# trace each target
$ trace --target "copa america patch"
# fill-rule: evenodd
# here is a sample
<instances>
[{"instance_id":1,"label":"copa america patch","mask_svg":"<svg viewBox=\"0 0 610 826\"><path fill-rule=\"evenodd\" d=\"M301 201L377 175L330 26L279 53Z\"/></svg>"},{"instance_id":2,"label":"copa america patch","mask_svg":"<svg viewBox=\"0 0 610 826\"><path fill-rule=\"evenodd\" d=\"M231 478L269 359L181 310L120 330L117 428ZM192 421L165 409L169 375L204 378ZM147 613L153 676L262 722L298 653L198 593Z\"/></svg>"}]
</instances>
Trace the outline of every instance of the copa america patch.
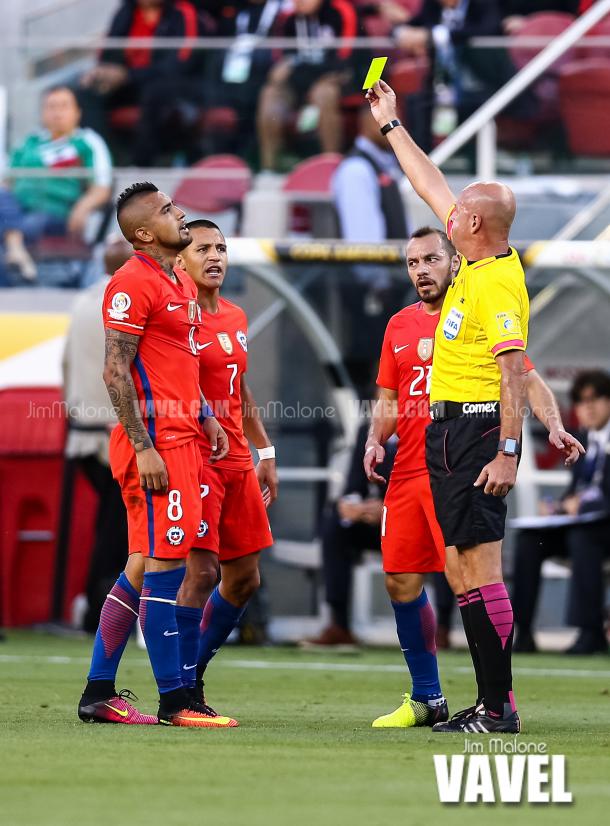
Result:
<instances>
[{"instance_id":1,"label":"copa america patch","mask_svg":"<svg viewBox=\"0 0 610 826\"><path fill-rule=\"evenodd\" d=\"M128 311L132 303L129 294L122 292L118 292L112 297L111 306L107 311L110 317L116 320L123 320L129 317Z\"/></svg>"},{"instance_id":2,"label":"copa america patch","mask_svg":"<svg viewBox=\"0 0 610 826\"><path fill-rule=\"evenodd\" d=\"M208 532L209 528L207 521L201 520L197 534L197 538L201 538L205 537Z\"/></svg>"},{"instance_id":3,"label":"copa america patch","mask_svg":"<svg viewBox=\"0 0 610 826\"><path fill-rule=\"evenodd\" d=\"M520 332L520 325L517 317L514 312L504 312L496 314L496 320L500 334L504 336L507 335L513 335Z\"/></svg>"},{"instance_id":4,"label":"copa america patch","mask_svg":"<svg viewBox=\"0 0 610 826\"><path fill-rule=\"evenodd\" d=\"M236 334L236 338L238 342L241 346L245 353L248 351L247 335L241 330L238 330Z\"/></svg>"},{"instance_id":5,"label":"copa america patch","mask_svg":"<svg viewBox=\"0 0 610 826\"><path fill-rule=\"evenodd\" d=\"M179 526L172 526L167 530L166 537L168 541L172 546L176 546L182 543L183 539L184 541L185 534L184 530Z\"/></svg>"}]
</instances>

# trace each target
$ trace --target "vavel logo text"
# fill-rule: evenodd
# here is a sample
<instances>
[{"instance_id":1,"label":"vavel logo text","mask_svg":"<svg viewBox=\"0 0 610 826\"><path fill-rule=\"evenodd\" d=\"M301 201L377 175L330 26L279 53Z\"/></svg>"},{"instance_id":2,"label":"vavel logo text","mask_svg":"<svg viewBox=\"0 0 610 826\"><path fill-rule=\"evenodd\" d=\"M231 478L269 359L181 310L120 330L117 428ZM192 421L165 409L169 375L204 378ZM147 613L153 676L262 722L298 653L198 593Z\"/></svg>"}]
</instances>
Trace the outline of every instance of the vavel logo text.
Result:
<instances>
[{"instance_id":1,"label":"vavel logo text","mask_svg":"<svg viewBox=\"0 0 610 826\"><path fill-rule=\"evenodd\" d=\"M439 799L441 803L540 803L565 804L572 803L572 795L567 786L565 755L548 755L546 744L508 741L497 738L489 741L486 745L489 753L484 755L483 743L466 742L465 750L466 754L433 756Z\"/></svg>"}]
</instances>

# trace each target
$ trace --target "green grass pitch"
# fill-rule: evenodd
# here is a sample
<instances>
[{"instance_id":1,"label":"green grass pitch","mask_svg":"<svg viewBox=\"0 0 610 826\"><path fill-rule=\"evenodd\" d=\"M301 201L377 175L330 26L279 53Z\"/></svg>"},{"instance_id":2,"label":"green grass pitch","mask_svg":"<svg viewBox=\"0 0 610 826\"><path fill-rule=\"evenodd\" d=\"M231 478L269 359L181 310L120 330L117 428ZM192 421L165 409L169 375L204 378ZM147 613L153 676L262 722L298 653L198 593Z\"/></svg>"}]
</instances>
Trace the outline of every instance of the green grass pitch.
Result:
<instances>
[{"instance_id":1,"label":"green grass pitch","mask_svg":"<svg viewBox=\"0 0 610 826\"><path fill-rule=\"evenodd\" d=\"M493 824L598 824L607 821L610 803L610 659L544 655L515 657L515 689L525 726L522 740L548 743L549 752L567 755L568 782L575 799L573 805L442 805L438 802L432 754L463 752L464 736L433 735L429 729L371 730L371 719L394 708L408 686L399 651L381 650L347 656L311 654L291 649L224 649L210 666L207 682L208 700L220 711L236 716L242 725L234 730L196 730L80 724L75 712L89 658L90 642L13 631L0 647L1 703L0 823L4 826L176 826L203 824L226 826L432 826L470 822ZM138 693L142 711L155 711L154 685L145 653L130 643L117 684ZM443 682L452 710L466 706L474 697L467 653L440 654Z\"/></svg>"}]
</instances>

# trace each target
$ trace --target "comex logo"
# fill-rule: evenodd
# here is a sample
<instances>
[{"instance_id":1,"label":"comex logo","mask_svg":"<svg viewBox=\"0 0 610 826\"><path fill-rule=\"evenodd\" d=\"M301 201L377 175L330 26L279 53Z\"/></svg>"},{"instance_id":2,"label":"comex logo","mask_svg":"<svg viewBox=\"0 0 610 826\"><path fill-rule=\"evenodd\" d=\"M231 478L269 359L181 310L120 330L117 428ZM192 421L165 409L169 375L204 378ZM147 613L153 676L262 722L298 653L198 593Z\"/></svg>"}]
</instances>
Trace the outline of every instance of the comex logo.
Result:
<instances>
[{"instance_id":1,"label":"comex logo","mask_svg":"<svg viewBox=\"0 0 610 826\"><path fill-rule=\"evenodd\" d=\"M466 754L433 756L437 787L440 802L449 804L470 803L493 803L497 802L511 804L523 802L535 803L569 804L574 800L567 786L565 755L548 755L546 743L531 743L491 738L486 744L490 753L484 754L484 743L466 741L464 750Z\"/></svg>"}]
</instances>

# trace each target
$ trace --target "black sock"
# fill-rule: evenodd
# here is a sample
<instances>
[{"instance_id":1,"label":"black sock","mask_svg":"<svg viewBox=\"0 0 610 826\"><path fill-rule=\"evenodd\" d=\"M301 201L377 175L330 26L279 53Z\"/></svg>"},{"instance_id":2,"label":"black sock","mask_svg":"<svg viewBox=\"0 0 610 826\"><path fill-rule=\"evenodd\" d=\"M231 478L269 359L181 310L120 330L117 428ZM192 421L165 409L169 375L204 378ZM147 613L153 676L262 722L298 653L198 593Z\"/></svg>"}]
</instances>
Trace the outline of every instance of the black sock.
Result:
<instances>
[{"instance_id":1,"label":"black sock","mask_svg":"<svg viewBox=\"0 0 610 826\"><path fill-rule=\"evenodd\" d=\"M475 705L479 705L483 700L483 678L479 654L473 634L470 616L470 609L467 594L458 594L457 599L459 608L474 669L477 688L477 696Z\"/></svg>"},{"instance_id":2,"label":"black sock","mask_svg":"<svg viewBox=\"0 0 610 826\"><path fill-rule=\"evenodd\" d=\"M160 694L159 715L166 715L175 713L189 707L191 702L191 698L188 692L183 686L182 687Z\"/></svg>"},{"instance_id":3,"label":"black sock","mask_svg":"<svg viewBox=\"0 0 610 826\"><path fill-rule=\"evenodd\" d=\"M117 695L114 680L89 680L84 690L81 701L96 702L106 700Z\"/></svg>"},{"instance_id":4,"label":"black sock","mask_svg":"<svg viewBox=\"0 0 610 826\"><path fill-rule=\"evenodd\" d=\"M470 590L467 594L469 605L470 622L473 636L479 656L483 680L485 709L494 715L503 717L515 710L512 686L512 675L511 664L513 633L513 611L504 583L494 583Z\"/></svg>"}]
</instances>

